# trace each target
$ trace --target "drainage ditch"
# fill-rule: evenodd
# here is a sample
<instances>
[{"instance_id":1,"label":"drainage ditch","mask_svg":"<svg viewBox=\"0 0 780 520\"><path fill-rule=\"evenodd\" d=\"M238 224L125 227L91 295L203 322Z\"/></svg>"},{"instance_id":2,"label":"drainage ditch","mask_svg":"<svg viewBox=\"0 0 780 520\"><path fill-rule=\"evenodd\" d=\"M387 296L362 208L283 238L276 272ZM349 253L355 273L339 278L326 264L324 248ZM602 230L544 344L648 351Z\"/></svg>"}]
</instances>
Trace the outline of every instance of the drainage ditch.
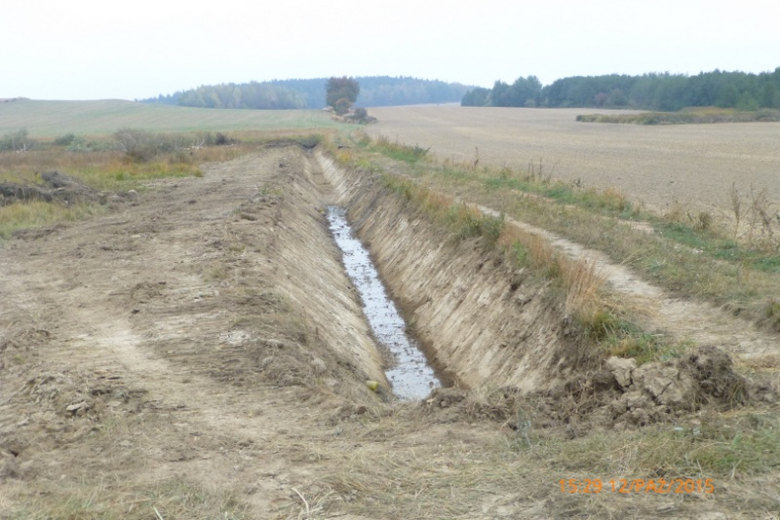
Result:
<instances>
[{"instance_id":1,"label":"drainage ditch","mask_svg":"<svg viewBox=\"0 0 780 520\"><path fill-rule=\"evenodd\" d=\"M386 371L387 378L391 384L395 395L404 399L418 399L426 397L432 389L442 384L427 361L416 341L406 333L406 324L398 311L394 302L390 299L367 250L353 232L346 218L346 209L335 206L328 206L327 211L329 226L336 243L343 253L343 262L347 273L357 290L363 303L363 309L376 341L391 352L396 362L394 366Z\"/></svg>"}]
</instances>

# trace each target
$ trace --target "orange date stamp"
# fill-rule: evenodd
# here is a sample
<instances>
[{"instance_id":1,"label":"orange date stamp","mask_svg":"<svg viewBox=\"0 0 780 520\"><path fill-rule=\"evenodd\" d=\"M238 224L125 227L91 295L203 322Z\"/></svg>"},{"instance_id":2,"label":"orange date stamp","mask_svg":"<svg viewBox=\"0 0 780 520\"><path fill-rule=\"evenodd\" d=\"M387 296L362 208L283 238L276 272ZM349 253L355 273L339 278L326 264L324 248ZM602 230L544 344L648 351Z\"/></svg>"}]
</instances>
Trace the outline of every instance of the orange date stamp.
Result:
<instances>
[{"instance_id":1,"label":"orange date stamp","mask_svg":"<svg viewBox=\"0 0 780 520\"><path fill-rule=\"evenodd\" d=\"M619 493L623 494L634 493L681 494L705 493L710 495L715 490L712 479L677 479L667 480L661 478L657 479L613 479L605 482L600 479L561 479L559 482L562 493L577 494Z\"/></svg>"}]
</instances>

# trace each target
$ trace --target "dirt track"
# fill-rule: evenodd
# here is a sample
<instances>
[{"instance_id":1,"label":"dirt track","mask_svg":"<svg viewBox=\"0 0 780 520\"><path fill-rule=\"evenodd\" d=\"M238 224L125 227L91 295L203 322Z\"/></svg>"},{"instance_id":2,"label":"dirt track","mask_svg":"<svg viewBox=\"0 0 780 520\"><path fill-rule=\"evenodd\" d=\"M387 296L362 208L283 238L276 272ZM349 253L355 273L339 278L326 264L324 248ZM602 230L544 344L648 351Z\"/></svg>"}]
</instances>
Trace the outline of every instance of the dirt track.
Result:
<instances>
[{"instance_id":1,"label":"dirt track","mask_svg":"<svg viewBox=\"0 0 780 520\"><path fill-rule=\"evenodd\" d=\"M558 478L572 478L533 453L507 449L507 422L484 420L498 410L473 406L468 416L446 397L432 401L435 409L411 406L383 407L365 387L364 379L382 379L358 303L342 270L320 211L331 195L324 177L299 150L273 150L208 168L203 179L165 181L116 213L10 241L0 252L0 378L0 519L44 515L60 518L88 509L94 518L216 517L237 518L547 518L585 511L607 514L642 511L651 515L661 507L693 515L721 509L718 501L706 500L706 506L638 496L627 497L617 505L613 496L594 497L586 504L556 492ZM760 507L772 502L755 493Z\"/></svg>"},{"instance_id":2,"label":"dirt track","mask_svg":"<svg viewBox=\"0 0 780 520\"><path fill-rule=\"evenodd\" d=\"M0 511L37 503L41 492L74 497L107 478L106 500L135 499L164 482L186 482L216 495L240 492L256 513L299 509L290 499L291 486L311 493L306 460L309 448L295 443L306 432L307 443L332 433L319 425L322 408L312 416L301 379L326 377L315 372L331 362L313 355L299 364L294 343L326 341L350 345L350 354L361 357L358 346L371 344L356 301L349 291L334 248L324 230L306 244L286 239L288 226L317 229L319 215L313 206L306 215L294 214L279 195L289 167L302 173L301 156L282 150L211 168L203 181L165 182L139 204L127 206L122 212L59 230L42 238L11 242L0 253L0 299L3 303L2 348L4 366L0 418L0 442L19 458L9 472L23 480L1 483ZM361 381L350 371L328 371L323 387L353 386L357 403L362 392ZM318 314L330 323L299 323L298 305L316 306L326 304L329 310ZM343 288L343 293L322 293L323 285ZM151 510L133 512L130 506L124 511L147 518ZM361 379L383 379L379 369ZM319 280L306 280L306 273L318 273ZM301 302L287 299L300 292ZM305 248L318 247L317 256ZM24 482L36 482L26 491ZM321 337L308 337L310 329Z\"/></svg>"}]
</instances>

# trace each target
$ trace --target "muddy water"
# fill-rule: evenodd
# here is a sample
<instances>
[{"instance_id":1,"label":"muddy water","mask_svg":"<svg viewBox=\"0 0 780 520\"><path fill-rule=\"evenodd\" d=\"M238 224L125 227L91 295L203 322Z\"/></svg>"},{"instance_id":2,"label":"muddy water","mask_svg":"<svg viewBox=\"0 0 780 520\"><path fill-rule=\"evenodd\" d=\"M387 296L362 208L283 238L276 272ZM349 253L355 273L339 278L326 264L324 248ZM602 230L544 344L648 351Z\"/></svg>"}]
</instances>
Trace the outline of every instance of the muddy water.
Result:
<instances>
[{"instance_id":1,"label":"muddy water","mask_svg":"<svg viewBox=\"0 0 780 520\"><path fill-rule=\"evenodd\" d=\"M407 399L419 399L427 396L432 388L440 386L440 382L415 341L406 334L406 325L393 301L389 298L375 268L367 250L354 235L346 219L345 209L334 206L328 206L327 216L332 234L343 255L343 260L347 273L361 296L366 317L377 341L388 349L396 358L396 366L386 371L387 378L391 383L396 396Z\"/></svg>"}]
</instances>

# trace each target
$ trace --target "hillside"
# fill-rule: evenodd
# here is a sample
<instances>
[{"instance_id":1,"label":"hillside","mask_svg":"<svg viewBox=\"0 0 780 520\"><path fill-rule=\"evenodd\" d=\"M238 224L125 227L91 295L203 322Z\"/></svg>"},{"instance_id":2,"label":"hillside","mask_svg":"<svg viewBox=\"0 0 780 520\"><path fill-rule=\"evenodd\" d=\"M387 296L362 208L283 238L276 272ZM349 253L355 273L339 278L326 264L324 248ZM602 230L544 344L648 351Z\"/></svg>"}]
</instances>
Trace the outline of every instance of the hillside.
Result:
<instances>
[{"instance_id":1,"label":"hillside","mask_svg":"<svg viewBox=\"0 0 780 520\"><path fill-rule=\"evenodd\" d=\"M56 137L70 132L85 135L110 134L120 128L127 127L163 132L266 130L297 130L305 128L324 128L342 125L331 120L328 114L310 110L263 111L229 110L216 111L207 109L149 104L119 100L69 101L22 100L0 104L0 136L26 129L31 137Z\"/></svg>"}]
</instances>

